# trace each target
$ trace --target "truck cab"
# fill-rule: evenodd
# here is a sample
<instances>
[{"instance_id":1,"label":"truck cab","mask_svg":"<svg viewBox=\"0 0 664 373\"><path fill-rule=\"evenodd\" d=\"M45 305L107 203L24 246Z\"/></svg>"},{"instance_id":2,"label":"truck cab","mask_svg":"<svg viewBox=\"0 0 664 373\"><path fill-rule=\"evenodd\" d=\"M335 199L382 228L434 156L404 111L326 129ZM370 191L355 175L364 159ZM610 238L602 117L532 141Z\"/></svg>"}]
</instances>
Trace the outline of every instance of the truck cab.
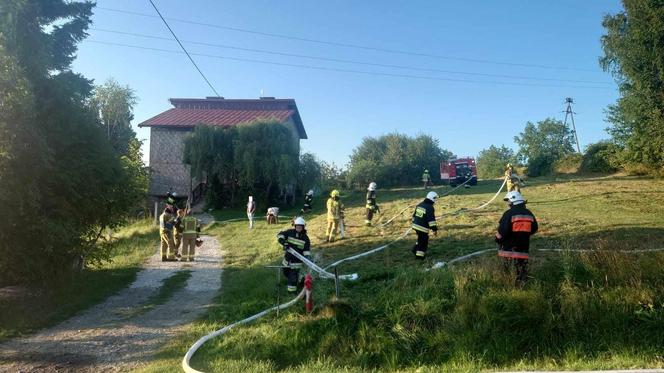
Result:
<instances>
[{"instance_id":1,"label":"truck cab","mask_svg":"<svg viewBox=\"0 0 664 373\"><path fill-rule=\"evenodd\" d=\"M471 157L467 157L465 158L461 158L440 162L440 171L441 181L443 184L447 184L454 186L464 183L469 180L468 185L477 185L477 174L475 160Z\"/></svg>"}]
</instances>

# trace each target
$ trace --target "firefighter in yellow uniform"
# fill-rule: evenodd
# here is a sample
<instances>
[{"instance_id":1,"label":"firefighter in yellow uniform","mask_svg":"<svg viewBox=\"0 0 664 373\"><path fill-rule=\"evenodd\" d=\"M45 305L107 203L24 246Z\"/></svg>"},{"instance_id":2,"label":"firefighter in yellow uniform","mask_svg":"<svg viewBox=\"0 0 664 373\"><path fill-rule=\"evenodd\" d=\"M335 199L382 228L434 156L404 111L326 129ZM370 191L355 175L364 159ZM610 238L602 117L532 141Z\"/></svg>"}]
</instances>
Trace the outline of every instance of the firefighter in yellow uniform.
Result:
<instances>
[{"instance_id":1,"label":"firefighter in yellow uniform","mask_svg":"<svg viewBox=\"0 0 664 373\"><path fill-rule=\"evenodd\" d=\"M327 201L327 227L326 232L327 242L333 242L336 236L342 216L343 204L339 200L339 195L340 195L338 190L333 190L330 195L330 197Z\"/></svg>"},{"instance_id":2,"label":"firefighter in yellow uniform","mask_svg":"<svg viewBox=\"0 0 664 373\"><path fill-rule=\"evenodd\" d=\"M507 190L507 192L515 191L520 192L520 182L519 178L514 172L513 166L509 162L506 167L505 174Z\"/></svg>"},{"instance_id":3,"label":"firefighter in yellow uniform","mask_svg":"<svg viewBox=\"0 0 664 373\"><path fill-rule=\"evenodd\" d=\"M172 208L166 207L163 212L159 217L160 229L161 255L161 261L172 261L176 260L174 253L174 248L175 246L173 238L173 213Z\"/></svg>"},{"instance_id":4,"label":"firefighter in yellow uniform","mask_svg":"<svg viewBox=\"0 0 664 373\"><path fill-rule=\"evenodd\" d=\"M186 214L186 209L177 209L177 215L175 219L173 224L174 250L174 255L178 258L180 258L181 247L183 236L183 228L182 221Z\"/></svg>"},{"instance_id":5,"label":"firefighter in yellow uniform","mask_svg":"<svg viewBox=\"0 0 664 373\"><path fill-rule=\"evenodd\" d=\"M200 229L200 225L197 219L187 213L182 219L183 233L182 238L181 261L194 261L195 249L196 245L196 241L199 236Z\"/></svg>"},{"instance_id":6,"label":"firefighter in yellow uniform","mask_svg":"<svg viewBox=\"0 0 664 373\"><path fill-rule=\"evenodd\" d=\"M431 182L431 177L430 177L428 169L425 169L423 174L422 177L422 181L424 185L424 189L427 189L429 186Z\"/></svg>"}]
</instances>

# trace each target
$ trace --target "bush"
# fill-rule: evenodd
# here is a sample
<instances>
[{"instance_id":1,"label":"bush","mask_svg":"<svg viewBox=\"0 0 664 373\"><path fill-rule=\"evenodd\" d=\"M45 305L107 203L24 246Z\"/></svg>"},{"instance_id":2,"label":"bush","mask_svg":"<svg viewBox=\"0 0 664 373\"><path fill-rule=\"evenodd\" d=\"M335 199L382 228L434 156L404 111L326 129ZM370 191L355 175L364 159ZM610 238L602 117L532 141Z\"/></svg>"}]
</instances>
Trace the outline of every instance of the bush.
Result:
<instances>
[{"instance_id":1,"label":"bush","mask_svg":"<svg viewBox=\"0 0 664 373\"><path fill-rule=\"evenodd\" d=\"M584 155L579 169L584 172L588 172L609 173L617 171L617 158L619 151L618 147L614 144L608 141L597 142L588 146Z\"/></svg>"},{"instance_id":2,"label":"bush","mask_svg":"<svg viewBox=\"0 0 664 373\"><path fill-rule=\"evenodd\" d=\"M437 140L427 135L420 135L414 138L403 134L393 133L376 138L366 137L360 145L352 151L347 177L349 185L356 187L365 187L369 182L374 181L380 186L411 185L420 182L424 169L428 169L435 183L439 162L454 157L451 152L441 149Z\"/></svg>"},{"instance_id":3,"label":"bush","mask_svg":"<svg viewBox=\"0 0 664 373\"><path fill-rule=\"evenodd\" d=\"M554 157L550 155L539 155L529 159L527 166L527 175L532 177L536 177L550 174L553 170L553 165L555 161Z\"/></svg>"},{"instance_id":4,"label":"bush","mask_svg":"<svg viewBox=\"0 0 664 373\"><path fill-rule=\"evenodd\" d=\"M581 165L583 156L577 153L573 153L575 154L570 154L556 161L553 166L553 170L557 173L565 174L576 173L580 170Z\"/></svg>"}]
</instances>

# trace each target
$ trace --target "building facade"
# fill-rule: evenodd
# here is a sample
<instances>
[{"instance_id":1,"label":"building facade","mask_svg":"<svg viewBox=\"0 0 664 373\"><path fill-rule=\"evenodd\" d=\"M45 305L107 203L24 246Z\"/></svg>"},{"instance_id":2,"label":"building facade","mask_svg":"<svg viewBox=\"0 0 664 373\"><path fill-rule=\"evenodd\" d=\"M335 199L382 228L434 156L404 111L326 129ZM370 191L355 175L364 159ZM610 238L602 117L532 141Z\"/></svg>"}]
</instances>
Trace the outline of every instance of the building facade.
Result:
<instances>
[{"instance_id":1,"label":"building facade","mask_svg":"<svg viewBox=\"0 0 664 373\"><path fill-rule=\"evenodd\" d=\"M169 192L174 192L183 197L189 196L201 187L205 180L191 179L189 166L183 163L184 140L194 129L196 125L228 127L261 119L268 120L275 120L288 126L293 134L293 139L299 150L299 141L308 138L294 99L277 99L273 97L262 97L258 99L226 99L222 97L209 97L204 99L191 99L173 98L169 100L173 107L139 124L138 127L150 127L150 150L149 158L151 173L148 195L154 200L162 198Z\"/></svg>"}]
</instances>

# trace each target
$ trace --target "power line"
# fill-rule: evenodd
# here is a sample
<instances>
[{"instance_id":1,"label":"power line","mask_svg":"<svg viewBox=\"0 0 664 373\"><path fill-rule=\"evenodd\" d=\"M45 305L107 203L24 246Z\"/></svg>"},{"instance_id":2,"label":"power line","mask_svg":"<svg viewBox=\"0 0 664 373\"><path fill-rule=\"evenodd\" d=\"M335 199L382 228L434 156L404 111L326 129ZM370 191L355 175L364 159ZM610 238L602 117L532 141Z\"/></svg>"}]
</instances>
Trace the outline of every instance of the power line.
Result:
<instances>
[{"instance_id":1,"label":"power line","mask_svg":"<svg viewBox=\"0 0 664 373\"><path fill-rule=\"evenodd\" d=\"M279 66L295 67L315 70L330 71L380 76L408 78L428 80L469 83L507 85L521 86L542 87L572 88L591 89L610 89L610 87L589 86L567 85L558 85L538 84L511 82L473 80L449 78L403 74L388 73L346 69L307 65L286 63L226 56L198 53L192 53L190 55L244 62L256 63ZM154 51L170 53L182 54L181 51L141 46L120 43L95 40L84 40L87 42L115 46Z\"/></svg>"},{"instance_id":2,"label":"power line","mask_svg":"<svg viewBox=\"0 0 664 373\"><path fill-rule=\"evenodd\" d=\"M271 33L234 27L225 26L183 19L173 18L168 19L172 21L214 28L258 35L269 37L328 45L342 47L382 52L395 54L451 60L467 62L490 64L521 67L525 67L545 69L596 72L596 70L570 67L520 63L488 60L467 58L434 54L384 48L355 44L338 42L307 38L282 34ZM139 16L150 17L157 18L150 14L105 7L96 7L96 9Z\"/></svg>"},{"instance_id":3,"label":"power line","mask_svg":"<svg viewBox=\"0 0 664 373\"><path fill-rule=\"evenodd\" d=\"M612 82L607 82L580 80L549 78L528 77L520 76L496 74L473 72L448 70L428 68L389 64L377 63L362 61L305 55L260 49L247 48L220 44L186 40L182 42L197 45L253 52L265 54L293 57L310 59L324 61L344 63L370 66L401 69L417 71L434 72L467 75L527 80L542 81L568 82L575 83L604 84L612 85ZM91 28L91 30L122 35L152 39L172 41L171 38L128 32L97 28Z\"/></svg>"},{"instance_id":4,"label":"power line","mask_svg":"<svg viewBox=\"0 0 664 373\"><path fill-rule=\"evenodd\" d=\"M199 73L215 94L216 96L220 96L219 94L207 78L187 51L174 32L169 25L156 6L152 0L148 0L151 4L159 16L175 39L189 59Z\"/></svg>"}]
</instances>

